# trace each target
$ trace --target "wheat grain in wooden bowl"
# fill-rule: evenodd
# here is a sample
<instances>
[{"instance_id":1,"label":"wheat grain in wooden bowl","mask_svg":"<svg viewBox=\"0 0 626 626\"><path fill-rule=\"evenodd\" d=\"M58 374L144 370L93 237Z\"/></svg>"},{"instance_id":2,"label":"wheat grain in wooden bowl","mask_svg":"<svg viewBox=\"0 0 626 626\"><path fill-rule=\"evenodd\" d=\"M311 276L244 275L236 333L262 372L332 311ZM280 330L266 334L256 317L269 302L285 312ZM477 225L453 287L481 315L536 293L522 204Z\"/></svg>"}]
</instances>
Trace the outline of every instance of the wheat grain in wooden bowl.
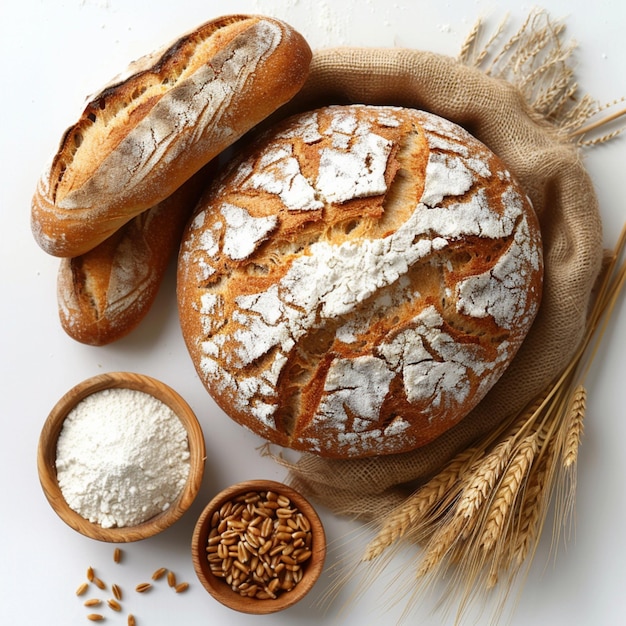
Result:
<instances>
[{"instance_id":1,"label":"wheat grain in wooden bowl","mask_svg":"<svg viewBox=\"0 0 626 626\"><path fill-rule=\"evenodd\" d=\"M204 509L195 526L192 541L192 557L196 573L204 588L219 602L236 611L252 614L268 614L283 610L297 603L310 591L321 574L326 556L326 542L324 528L313 506L297 491L281 483L268 480L250 480L232 486L219 493Z\"/></svg>"},{"instance_id":2,"label":"wheat grain in wooden bowl","mask_svg":"<svg viewBox=\"0 0 626 626\"><path fill-rule=\"evenodd\" d=\"M37 461L40 482L47 500L62 520L79 533L94 539L109 542L131 542L150 537L170 527L187 511L197 495L203 476L206 456L204 435L195 415L184 399L174 390L160 381L145 375L129 372L111 372L89 378L81 382L67 392L56 404L46 419L39 438ZM57 479L57 444L66 419L72 410L81 402L97 392L116 389L133 390L142 392L160 401L172 410L186 431L189 457L189 469L183 487L166 509L139 523L110 527L91 521L69 506Z\"/></svg>"}]
</instances>

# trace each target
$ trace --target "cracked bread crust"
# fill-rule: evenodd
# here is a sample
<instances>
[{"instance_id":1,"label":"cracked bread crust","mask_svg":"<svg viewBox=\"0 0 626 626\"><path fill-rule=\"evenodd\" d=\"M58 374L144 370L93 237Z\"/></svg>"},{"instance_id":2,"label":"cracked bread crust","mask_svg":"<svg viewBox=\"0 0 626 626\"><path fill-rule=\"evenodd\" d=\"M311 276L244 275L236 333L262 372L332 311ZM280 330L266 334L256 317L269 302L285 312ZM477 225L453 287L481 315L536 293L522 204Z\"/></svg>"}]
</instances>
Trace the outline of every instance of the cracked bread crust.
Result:
<instances>
[{"instance_id":1,"label":"cracked bread crust","mask_svg":"<svg viewBox=\"0 0 626 626\"><path fill-rule=\"evenodd\" d=\"M163 51L147 56L131 65L126 76L121 76L91 98L79 120L65 132L57 152L40 180L32 201L31 224L35 239L46 252L59 257L75 257L91 250L135 216L161 202L229 145L295 95L306 79L312 51L300 34L281 21L258 16L232 15L210 21L177 40Z\"/></svg>"},{"instance_id":2,"label":"cracked bread crust","mask_svg":"<svg viewBox=\"0 0 626 626\"><path fill-rule=\"evenodd\" d=\"M543 267L539 225L529 200L499 159L463 129L432 114L403 108L356 105L327 107L293 117L277 125L231 162L203 197L183 237L178 270L179 309L183 335L201 380L224 411L233 419L264 438L279 445L330 457L349 458L405 452L429 443L461 420L484 396L509 365L532 323L540 303Z\"/></svg>"}]
</instances>

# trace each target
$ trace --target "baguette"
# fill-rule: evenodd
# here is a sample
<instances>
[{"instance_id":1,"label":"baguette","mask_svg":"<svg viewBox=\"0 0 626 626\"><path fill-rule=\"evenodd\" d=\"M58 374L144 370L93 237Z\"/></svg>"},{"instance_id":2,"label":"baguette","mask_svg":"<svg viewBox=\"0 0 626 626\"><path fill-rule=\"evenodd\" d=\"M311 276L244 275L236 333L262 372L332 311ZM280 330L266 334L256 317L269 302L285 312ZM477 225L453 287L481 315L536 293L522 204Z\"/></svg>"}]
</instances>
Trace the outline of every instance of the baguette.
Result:
<instances>
[{"instance_id":1,"label":"baguette","mask_svg":"<svg viewBox=\"0 0 626 626\"><path fill-rule=\"evenodd\" d=\"M162 202L138 215L99 245L81 256L61 259L57 280L57 297L59 318L64 331L76 341L89 345L100 346L119 340L136 328L151 308L170 262L177 252L184 227L213 169L210 163Z\"/></svg>"},{"instance_id":2,"label":"baguette","mask_svg":"<svg viewBox=\"0 0 626 626\"><path fill-rule=\"evenodd\" d=\"M202 167L246 132L295 95L306 79L312 51L301 35L281 21L259 16L231 15L210 21L177 40L163 52L150 55L130 65L126 75L107 86L90 100L78 121L65 132L57 152L40 179L32 201L31 226L36 241L50 255L74 258L94 248L136 215L164 200Z\"/></svg>"}]
</instances>

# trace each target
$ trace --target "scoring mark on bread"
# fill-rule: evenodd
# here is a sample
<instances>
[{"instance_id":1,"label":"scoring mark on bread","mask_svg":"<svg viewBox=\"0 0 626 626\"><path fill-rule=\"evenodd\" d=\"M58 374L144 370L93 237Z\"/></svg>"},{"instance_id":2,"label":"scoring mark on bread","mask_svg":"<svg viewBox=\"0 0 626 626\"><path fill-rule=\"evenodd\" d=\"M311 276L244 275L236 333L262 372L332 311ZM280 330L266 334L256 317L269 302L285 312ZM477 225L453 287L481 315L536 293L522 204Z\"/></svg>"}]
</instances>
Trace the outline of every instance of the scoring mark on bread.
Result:
<instances>
[{"instance_id":1,"label":"scoring mark on bread","mask_svg":"<svg viewBox=\"0 0 626 626\"><path fill-rule=\"evenodd\" d=\"M172 159L197 139L193 130L196 126L204 128L213 120L223 118L233 96L241 90L257 66L281 41L281 29L269 21L256 18L240 18L208 24L193 37L182 37L162 56L155 59L146 56L148 67L138 72L135 65L127 78L107 87L90 102L80 121L66 133L54 164L56 175L52 198L61 207L68 209L84 206L84 193L105 192L104 184L111 178L94 176L98 167L117 172L117 182L122 188L138 184L146 173L163 160ZM225 120L215 131L225 135L233 134ZM206 63L207 48L212 52L211 63ZM245 37L237 44L237 37L243 33ZM149 124L144 122L150 112ZM246 29L256 34L248 36ZM108 155L103 162L101 155Z\"/></svg>"}]
</instances>

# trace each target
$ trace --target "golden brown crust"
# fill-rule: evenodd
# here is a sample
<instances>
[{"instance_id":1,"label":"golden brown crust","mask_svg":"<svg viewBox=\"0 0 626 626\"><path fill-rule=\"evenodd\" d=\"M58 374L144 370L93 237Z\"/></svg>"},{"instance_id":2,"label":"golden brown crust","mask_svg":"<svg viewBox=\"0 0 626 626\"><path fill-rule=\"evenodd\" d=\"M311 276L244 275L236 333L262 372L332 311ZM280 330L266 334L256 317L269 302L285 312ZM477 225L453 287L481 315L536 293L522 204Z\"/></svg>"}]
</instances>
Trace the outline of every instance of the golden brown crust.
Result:
<instances>
[{"instance_id":1,"label":"golden brown crust","mask_svg":"<svg viewBox=\"0 0 626 626\"><path fill-rule=\"evenodd\" d=\"M179 309L183 335L201 380L227 414L264 438L284 446L335 457L355 457L407 451L430 442L465 416L495 383L517 351L534 318L541 296L542 262L539 226L529 201L498 158L458 126L426 113L407 109L353 105L328 107L293 117L268 132L250 150L237 157L204 196L183 237L178 270Z\"/></svg>"},{"instance_id":2,"label":"golden brown crust","mask_svg":"<svg viewBox=\"0 0 626 626\"><path fill-rule=\"evenodd\" d=\"M209 164L161 203L137 216L92 250L78 257L61 259L57 279L57 297L60 322L66 333L75 340L89 345L100 346L114 342L130 333L144 318L153 304L170 261L177 252L184 227L214 168Z\"/></svg>"},{"instance_id":3,"label":"golden brown crust","mask_svg":"<svg viewBox=\"0 0 626 626\"><path fill-rule=\"evenodd\" d=\"M162 53L147 57L130 67L130 75L105 88L90 101L77 123L66 131L52 163L41 178L33 199L31 221L34 236L44 250L56 256L78 256L96 246L135 216L169 196L203 166L247 131L291 98L301 87L307 75L312 52L305 40L289 26L277 20L258 16L234 15L211 21L179 39Z\"/></svg>"}]
</instances>

